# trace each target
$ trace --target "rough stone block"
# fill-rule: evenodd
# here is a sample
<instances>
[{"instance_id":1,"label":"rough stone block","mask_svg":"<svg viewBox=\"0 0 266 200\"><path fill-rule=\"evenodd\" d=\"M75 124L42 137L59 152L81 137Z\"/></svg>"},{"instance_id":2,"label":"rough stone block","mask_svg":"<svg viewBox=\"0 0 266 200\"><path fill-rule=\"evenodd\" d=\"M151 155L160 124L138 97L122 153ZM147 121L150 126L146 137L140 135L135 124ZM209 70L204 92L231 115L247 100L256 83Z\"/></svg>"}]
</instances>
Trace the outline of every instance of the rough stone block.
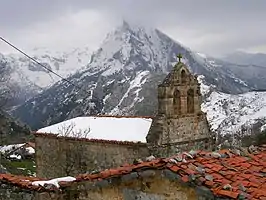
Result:
<instances>
[{"instance_id":1,"label":"rough stone block","mask_svg":"<svg viewBox=\"0 0 266 200\"><path fill-rule=\"evenodd\" d=\"M122 176L121 180L123 181L121 182L129 182L137 178L138 178L138 173L136 172L132 172L132 173Z\"/></svg>"},{"instance_id":2,"label":"rough stone block","mask_svg":"<svg viewBox=\"0 0 266 200\"><path fill-rule=\"evenodd\" d=\"M176 181L176 180L180 181L181 180L181 176L167 169L163 169L165 170L162 170L162 176L167 178L168 179L172 181Z\"/></svg>"},{"instance_id":3,"label":"rough stone block","mask_svg":"<svg viewBox=\"0 0 266 200\"><path fill-rule=\"evenodd\" d=\"M94 184L96 187L100 187L101 188L109 186L110 184L108 180L100 180L102 181L98 181Z\"/></svg>"},{"instance_id":4,"label":"rough stone block","mask_svg":"<svg viewBox=\"0 0 266 200\"><path fill-rule=\"evenodd\" d=\"M154 170L146 170L144 171L138 172L139 176L143 178L145 178L154 177L156 175L156 171Z\"/></svg>"}]
</instances>

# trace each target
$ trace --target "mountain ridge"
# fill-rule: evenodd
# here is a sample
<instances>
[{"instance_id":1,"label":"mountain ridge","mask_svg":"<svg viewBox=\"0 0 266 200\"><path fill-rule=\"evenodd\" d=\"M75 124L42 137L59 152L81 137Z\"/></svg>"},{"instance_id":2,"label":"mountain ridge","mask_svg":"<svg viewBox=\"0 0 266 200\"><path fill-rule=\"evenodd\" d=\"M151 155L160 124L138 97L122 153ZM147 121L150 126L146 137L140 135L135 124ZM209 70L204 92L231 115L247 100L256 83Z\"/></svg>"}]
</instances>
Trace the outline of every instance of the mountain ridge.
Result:
<instances>
[{"instance_id":1,"label":"mountain ridge","mask_svg":"<svg viewBox=\"0 0 266 200\"><path fill-rule=\"evenodd\" d=\"M14 97L14 105L19 105L17 104L23 103L28 99L48 88L61 79L57 76L23 55L16 53L12 53L10 54L0 54L0 64L4 65L11 70L10 80L12 81L14 90L16 94ZM89 62L91 50L87 48L83 49L74 49L69 52L56 52L51 54L49 50L45 49L36 49L32 51L29 55L47 68L53 71L61 76L65 78L74 73L83 67Z\"/></svg>"},{"instance_id":2,"label":"mountain ridge","mask_svg":"<svg viewBox=\"0 0 266 200\"><path fill-rule=\"evenodd\" d=\"M157 86L171 69L173 65L177 60L176 55L180 52L183 56L182 61L187 65L192 72L202 76L203 74L206 87L213 86L213 90L224 94L228 93L233 95L262 88L266 88L266 70L247 65L243 73L243 66L230 63L194 52L175 41L157 29L152 29L146 30L142 27L137 27L131 28L129 24L124 24L108 35L98 50L92 53L90 63L68 78L84 90L88 91L88 95L69 84L62 81L57 82L45 91L30 99L24 104L15 109L13 114L35 129L63 121L77 116L103 114L122 115L151 115L155 114L157 106ZM257 74L261 75L254 81L252 76L256 77ZM209 90L208 95L213 94ZM206 101L210 96L206 96Z\"/></svg>"}]
</instances>

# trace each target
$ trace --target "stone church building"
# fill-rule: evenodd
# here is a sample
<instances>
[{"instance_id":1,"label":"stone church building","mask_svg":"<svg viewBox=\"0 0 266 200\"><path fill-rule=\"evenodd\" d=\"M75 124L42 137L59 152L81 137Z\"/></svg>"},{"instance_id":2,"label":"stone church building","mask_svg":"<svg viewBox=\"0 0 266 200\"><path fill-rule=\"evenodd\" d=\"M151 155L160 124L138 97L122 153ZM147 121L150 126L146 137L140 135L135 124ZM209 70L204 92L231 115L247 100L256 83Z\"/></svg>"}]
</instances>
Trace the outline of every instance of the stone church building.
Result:
<instances>
[{"instance_id":1,"label":"stone church building","mask_svg":"<svg viewBox=\"0 0 266 200\"><path fill-rule=\"evenodd\" d=\"M156 157L165 157L170 156L182 151L187 151L201 149L209 150L213 148L212 144L213 140L210 131L206 116L201 110L201 100L200 85L197 80L197 77L191 74L187 66L179 60L179 61L158 87L158 111L156 117L104 116L94 116L79 118L79 120L83 120L81 130L86 125L90 126L92 133L89 138L85 138L68 135L60 135L55 128L61 123L41 129L35 133L37 176L40 177L51 178L56 177L98 171L108 168L117 167L126 163L138 162L138 159L144 159L152 155ZM107 127L109 136L120 135L123 139L106 137L98 128ZM139 135L139 139L131 139ZM93 123L96 124L93 128Z\"/></svg>"},{"instance_id":2,"label":"stone church building","mask_svg":"<svg viewBox=\"0 0 266 200\"><path fill-rule=\"evenodd\" d=\"M159 151L156 153L162 156L171 156L168 154L173 154L182 151L193 149L207 149L212 148L212 142L210 134L210 130L206 116L206 114L201 111L201 100L200 85L197 80L197 77L191 74L186 65L179 61L172 70L158 87L158 111L156 117L154 118L147 136L147 142L150 146L152 144L155 146L154 151L159 146Z\"/></svg>"},{"instance_id":3,"label":"stone church building","mask_svg":"<svg viewBox=\"0 0 266 200\"><path fill-rule=\"evenodd\" d=\"M41 129L35 135L36 162L37 168L37 177L26 177L9 174L0 174L0 199L23 200L107 200L111 199L128 200L196 200L247 199L266 199L266 145L255 147L243 148L236 150L223 149L215 152L207 151L212 149L212 140L206 116L200 109L201 97L199 84L197 80L183 63L179 61L165 79L158 87L158 113L154 118L148 117L122 116L93 116L76 118ZM77 130L66 128L63 134L56 129L62 125L66 125L76 121ZM88 138L78 130L85 130L90 126L90 133Z\"/></svg>"}]
</instances>

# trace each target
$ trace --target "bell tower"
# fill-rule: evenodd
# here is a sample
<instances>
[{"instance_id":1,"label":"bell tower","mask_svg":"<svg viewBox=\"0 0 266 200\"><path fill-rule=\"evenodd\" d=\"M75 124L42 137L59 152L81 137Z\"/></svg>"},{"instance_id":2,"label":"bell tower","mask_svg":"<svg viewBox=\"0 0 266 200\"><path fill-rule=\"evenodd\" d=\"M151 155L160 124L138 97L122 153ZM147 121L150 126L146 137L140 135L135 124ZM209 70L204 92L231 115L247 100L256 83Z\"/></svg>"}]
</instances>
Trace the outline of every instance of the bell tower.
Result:
<instances>
[{"instance_id":1,"label":"bell tower","mask_svg":"<svg viewBox=\"0 0 266 200\"><path fill-rule=\"evenodd\" d=\"M197 80L197 77L191 74L187 66L180 61L182 57L179 53L178 58L179 60L172 70L158 87L158 111L146 138L150 145L161 149L162 156L168 156L177 152L195 149L207 149L212 148L210 131L206 116L206 114L201 111L201 105L202 97L200 91L200 85Z\"/></svg>"}]
</instances>

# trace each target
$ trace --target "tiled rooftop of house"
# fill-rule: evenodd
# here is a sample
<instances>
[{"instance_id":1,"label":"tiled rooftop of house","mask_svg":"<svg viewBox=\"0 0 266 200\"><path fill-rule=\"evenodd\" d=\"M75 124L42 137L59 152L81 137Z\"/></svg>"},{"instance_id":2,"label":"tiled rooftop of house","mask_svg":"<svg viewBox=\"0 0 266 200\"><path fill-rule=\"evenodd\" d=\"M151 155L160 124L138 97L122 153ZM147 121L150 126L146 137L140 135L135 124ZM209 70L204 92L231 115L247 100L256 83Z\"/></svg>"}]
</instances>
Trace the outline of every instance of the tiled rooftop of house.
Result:
<instances>
[{"instance_id":1,"label":"tiled rooftop of house","mask_svg":"<svg viewBox=\"0 0 266 200\"><path fill-rule=\"evenodd\" d=\"M120 178L133 173L139 175L133 178L138 178L142 174L138 172L150 170L162 171L165 177L183 183L189 183L188 185L195 187L203 187L212 192L215 196L236 199L266 199L266 145L258 147L251 147L245 150L222 150L215 152L193 151L177 155L170 158L154 158L149 161L141 162L133 164L127 164L118 168L106 170L95 174L82 174L75 177L75 179L67 184L63 181L58 184L65 187L72 184L72 182L92 181L99 181L114 178ZM0 174L0 181L19 186L25 189L40 191L51 190L56 190L56 187L46 187L32 185L32 181L41 180L37 178L24 177L6 174Z\"/></svg>"}]
</instances>

